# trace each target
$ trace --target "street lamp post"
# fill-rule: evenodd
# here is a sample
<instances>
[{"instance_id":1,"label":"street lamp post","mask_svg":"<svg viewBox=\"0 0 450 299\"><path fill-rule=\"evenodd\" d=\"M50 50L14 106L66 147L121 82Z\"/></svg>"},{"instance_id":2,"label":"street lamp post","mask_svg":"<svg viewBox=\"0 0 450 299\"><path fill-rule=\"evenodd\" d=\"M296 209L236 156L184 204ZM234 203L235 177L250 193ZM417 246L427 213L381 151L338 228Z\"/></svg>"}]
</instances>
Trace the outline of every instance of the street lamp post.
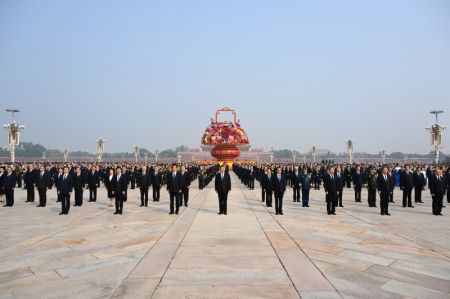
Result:
<instances>
[{"instance_id":1,"label":"street lamp post","mask_svg":"<svg viewBox=\"0 0 450 299\"><path fill-rule=\"evenodd\" d=\"M140 153L140 149L138 145L135 145L133 149L134 149L135 163L139 162L138 161L139 153Z\"/></svg>"},{"instance_id":2,"label":"street lamp post","mask_svg":"<svg viewBox=\"0 0 450 299\"><path fill-rule=\"evenodd\" d=\"M156 149L155 152L155 161L157 164L158 160L158 149Z\"/></svg>"},{"instance_id":3,"label":"street lamp post","mask_svg":"<svg viewBox=\"0 0 450 299\"><path fill-rule=\"evenodd\" d=\"M350 139L346 142L347 146L347 151L349 155L349 163L351 164L353 163L353 159L352 155L353 151L353 141Z\"/></svg>"},{"instance_id":4,"label":"street lamp post","mask_svg":"<svg viewBox=\"0 0 450 299\"><path fill-rule=\"evenodd\" d=\"M8 130L8 148L10 152L11 162L14 163L15 161L15 154L16 150L20 143L20 131L25 128L25 127L26 126L17 124L15 120L15 113L19 113L19 110L15 109L7 109L6 111L11 113L12 115L12 122L9 124L4 124L3 127Z\"/></svg>"},{"instance_id":5,"label":"street lamp post","mask_svg":"<svg viewBox=\"0 0 450 299\"><path fill-rule=\"evenodd\" d=\"M105 143L107 141L102 139L102 138L98 138L100 139L96 140L97 148L97 160L98 162L102 162L102 160L105 148Z\"/></svg>"},{"instance_id":6,"label":"street lamp post","mask_svg":"<svg viewBox=\"0 0 450 299\"><path fill-rule=\"evenodd\" d=\"M430 128L426 128L426 130L430 132L431 136L431 145L433 148L435 152L435 164L439 163L440 150L442 149L442 133L446 128L446 126L438 124L438 116L439 114L445 112L441 110L434 110L429 113L436 115L435 116L435 124L433 124Z\"/></svg>"},{"instance_id":7,"label":"street lamp post","mask_svg":"<svg viewBox=\"0 0 450 299\"><path fill-rule=\"evenodd\" d=\"M312 148L313 163L314 163L316 162L317 150L316 146L314 145Z\"/></svg>"},{"instance_id":8,"label":"street lamp post","mask_svg":"<svg viewBox=\"0 0 450 299\"><path fill-rule=\"evenodd\" d=\"M296 161L296 152L294 148L293 153L293 162L295 165Z\"/></svg>"},{"instance_id":9,"label":"street lamp post","mask_svg":"<svg viewBox=\"0 0 450 299\"><path fill-rule=\"evenodd\" d=\"M381 151L382 163L385 164L386 156L386 151L384 150Z\"/></svg>"}]
</instances>

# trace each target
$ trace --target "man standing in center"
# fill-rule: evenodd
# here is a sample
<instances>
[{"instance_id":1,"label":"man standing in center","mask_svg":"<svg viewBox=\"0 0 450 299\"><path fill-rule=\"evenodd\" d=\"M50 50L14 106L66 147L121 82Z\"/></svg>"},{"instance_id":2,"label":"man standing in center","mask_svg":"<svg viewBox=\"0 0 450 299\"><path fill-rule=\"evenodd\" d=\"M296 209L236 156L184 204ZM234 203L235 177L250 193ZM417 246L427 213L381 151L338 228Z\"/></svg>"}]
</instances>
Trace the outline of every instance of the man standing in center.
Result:
<instances>
[{"instance_id":1,"label":"man standing in center","mask_svg":"<svg viewBox=\"0 0 450 299\"><path fill-rule=\"evenodd\" d=\"M215 181L215 191L217 192L219 201L219 215L223 214L227 216L227 199L228 193L231 189L231 179L229 173L225 173L225 165L221 165L219 173L216 174Z\"/></svg>"},{"instance_id":2,"label":"man standing in center","mask_svg":"<svg viewBox=\"0 0 450 299\"><path fill-rule=\"evenodd\" d=\"M276 215L283 215L282 206L284 193L286 189L286 179L284 175L283 175L280 167L278 167L276 171L276 176L272 176L272 183L275 199L275 205Z\"/></svg>"},{"instance_id":3,"label":"man standing in center","mask_svg":"<svg viewBox=\"0 0 450 299\"><path fill-rule=\"evenodd\" d=\"M174 214L174 203L175 205L175 214L179 214L179 207L180 205L179 198L181 190L181 176L179 172L177 170L177 165L173 163L171 172L167 177L167 189L170 195L170 214Z\"/></svg>"}]
</instances>

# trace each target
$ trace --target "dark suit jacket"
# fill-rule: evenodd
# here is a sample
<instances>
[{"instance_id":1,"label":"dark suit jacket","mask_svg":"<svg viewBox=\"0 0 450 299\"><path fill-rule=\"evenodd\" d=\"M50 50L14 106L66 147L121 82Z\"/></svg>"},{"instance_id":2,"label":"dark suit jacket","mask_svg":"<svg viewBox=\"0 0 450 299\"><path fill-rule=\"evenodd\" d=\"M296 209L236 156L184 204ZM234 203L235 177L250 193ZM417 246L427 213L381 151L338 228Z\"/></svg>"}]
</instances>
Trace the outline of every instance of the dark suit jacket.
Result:
<instances>
[{"instance_id":1,"label":"dark suit jacket","mask_svg":"<svg viewBox=\"0 0 450 299\"><path fill-rule=\"evenodd\" d=\"M274 192L278 194L283 193L285 192L286 188L286 178L282 173L279 180L277 174L275 174L271 176L272 184L272 188Z\"/></svg>"},{"instance_id":2,"label":"dark suit jacket","mask_svg":"<svg viewBox=\"0 0 450 299\"><path fill-rule=\"evenodd\" d=\"M91 172L93 171L89 171L87 177L87 183L90 188L97 186L100 180L100 176L98 171L94 171L94 173Z\"/></svg>"},{"instance_id":3,"label":"dark suit jacket","mask_svg":"<svg viewBox=\"0 0 450 299\"><path fill-rule=\"evenodd\" d=\"M345 185L345 179L346 179L344 173L342 172L340 173L339 174L339 178L336 172L334 175L336 180L337 190L341 192Z\"/></svg>"},{"instance_id":4,"label":"dark suit jacket","mask_svg":"<svg viewBox=\"0 0 450 299\"><path fill-rule=\"evenodd\" d=\"M167 189L169 192L173 192L177 193L181 191L181 174L178 172L177 171L175 176L174 178L172 172L171 172L167 174Z\"/></svg>"},{"instance_id":5,"label":"dark suit jacket","mask_svg":"<svg viewBox=\"0 0 450 299\"><path fill-rule=\"evenodd\" d=\"M123 194L123 192L127 190L127 188L128 184L126 176L123 174L122 173L119 180L117 180L118 177L119 176L115 175L114 176L111 183L113 187L115 194Z\"/></svg>"},{"instance_id":6,"label":"dark suit jacket","mask_svg":"<svg viewBox=\"0 0 450 299\"><path fill-rule=\"evenodd\" d=\"M442 176L440 180L439 181L435 175L432 175L430 178L429 189L430 187L430 193L438 196L442 196L445 194L446 188L446 181L445 177Z\"/></svg>"},{"instance_id":7,"label":"dark suit jacket","mask_svg":"<svg viewBox=\"0 0 450 299\"><path fill-rule=\"evenodd\" d=\"M40 171L39 173L36 177L36 187L41 189L48 188L50 185L50 180L51 176L46 170L42 176L42 178Z\"/></svg>"},{"instance_id":8,"label":"dark suit jacket","mask_svg":"<svg viewBox=\"0 0 450 299\"><path fill-rule=\"evenodd\" d=\"M333 174L333 180L329 174L326 174L324 178L324 188L326 192L331 193L336 193L338 190L337 182L337 178L336 174Z\"/></svg>"},{"instance_id":9,"label":"dark suit jacket","mask_svg":"<svg viewBox=\"0 0 450 299\"><path fill-rule=\"evenodd\" d=\"M3 188L6 190L10 190L14 188L15 188L17 180L16 177L16 175L13 171L9 176L6 172L3 174L4 178L2 184L3 184Z\"/></svg>"},{"instance_id":10,"label":"dark suit jacket","mask_svg":"<svg viewBox=\"0 0 450 299\"><path fill-rule=\"evenodd\" d=\"M381 197L386 196L387 196L391 193L392 189L391 184L391 176L388 174L386 175L387 177L386 181L383 174L379 174L377 178L377 188L380 193L381 193Z\"/></svg>"},{"instance_id":11,"label":"dark suit jacket","mask_svg":"<svg viewBox=\"0 0 450 299\"><path fill-rule=\"evenodd\" d=\"M152 183L151 176L151 174L150 173L146 173L140 172L137 177L138 182L141 189L148 189Z\"/></svg>"},{"instance_id":12,"label":"dark suit jacket","mask_svg":"<svg viewBox=\"0 0 450 299\"><path fill-rule=\"evenodd\" d=\"M291 183L293 187L299 187L300 183L300 174L302 173L298 172L296 176L295 172L292 172L291 177Z\"/></svg>"},{"instance_id":13,"label":"dark suit jacket","mask_svg":"<svg viewBox=\"0 0 450 299\"><path fill-rule=\"evenodd\" d=\"M266 191L271 192L273 190L272 181L273 174L271 174L270 180L267 174L263 174L262 181L262 186Z\"/></svg>"},{"instance_id":14,"label":"dark suit jacket","mask_svg":"<svg viewBox=\"0 0 450 299\"><path fill-rule=\"evenodd\" d=\"M413 173L411 172L407 173L404 171L402 171L400 178L400 187L402 190L405 189L412 189L413 187Z\"/></svg>"},{"instance_id":15,"label":"dark suit jacket","mask_svg":"<svg viewBox=\"0 0 450 299\"><path fill-rule=\"evenodd\" d=\"M32 171L27 170L24 175L24 181L26 186L33 186L36 182L36 172L34 168Z\"/></svg>"},{"instance_id":16,"label":"dark suit jacket","mask_svg":"<svg viewBox=\"0 0 450 299\"><path fill-rule=\"evenodd\" d=\"M223 179L221 178L221 174L220 172L216 174L215 181L215 190L219 193L228 193L231 189L231 179L229 173L225 172L224 175Z\"/></svg>"},{"instance_id":17,"label":"dark suit jacket","mask_svg":"<svg viewBox=\"0 0 450 299\"><path fill-rule=\"evenodd\" d=\"M189 187L191 183L191 178L190 174L186 171L186 172L183 173L185 174L181 174L181 185L182 189L185 189Z\"/></svg>"},{"instance_id":18,"label":"dark suit jacket","mask_svg":"<svg viewBox=\"0 0 450 299\"><path fill-rule=\"evenodd\" d=\"M72 175L68 174L66 179L64 181L64 174L59 177L58 186L58 190L63 194L67 194L72 192L73 190L73 179Z\"/></svg>"},{"instance_id":19,"label":"dark suit jacket","mask_svg":"<svg viewBox=\"0 0 450 299\"><path fill-rule=\"evenodd\" d=\"M363 179L362 172L359 173L359 175L356 171L353 175L353 184L357 187L362 187L362 183Z\"/></svg>"},{"instance_id":20,"label":"dark suit jacket","mask_svg":"<svg viewBox=\"0 0 450 299\"><path fill-rule=\"evenodd\" d=\"M76 173L73 176L73 187L75 190L79 190L85 187L85 177L83 173L80 173L79 177Z\"/></svg>"},{"instance_id":21,"label":"dark suit jacket","mask_svg":"<svg viewBox=\"0 0 450 299\"><path fill-rule=\"evenodd\" d=\"M152 184L154 188L157 187L155 188L160 188L161 186L162 181L162 177L160 172L156 173L158 174L153 173L152 176Z\"/></svg>"}]
</instances>

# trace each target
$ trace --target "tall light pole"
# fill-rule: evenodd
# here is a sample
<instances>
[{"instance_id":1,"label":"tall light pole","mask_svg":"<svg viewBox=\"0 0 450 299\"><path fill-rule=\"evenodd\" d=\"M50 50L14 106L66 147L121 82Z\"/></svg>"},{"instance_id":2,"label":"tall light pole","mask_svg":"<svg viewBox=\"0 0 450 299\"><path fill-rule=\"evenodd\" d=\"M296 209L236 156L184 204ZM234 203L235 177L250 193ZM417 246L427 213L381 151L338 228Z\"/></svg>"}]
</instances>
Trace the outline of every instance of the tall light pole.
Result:
<instances>
[{"instance_id":1,"label":"tall light pole","mask_svg":"<svg viewBox=\"0 0 450 299\"><path fill-rule=\"evenodd\" d=\"M135 163L139 162L138 161L138 160L140 149L138 145L136 145L132 148L134 149Z\"/></svg>"},{"instance_id":2,"label":"tall light pole","mask_svg":"<svg viewBox=\"0 0 450 299\"><path fill-rule=\"evenodd\" d=\"M349 155L349 163L352 164L353 160L352 154L353 152L353 141L350 139L348 139L347 143L346 141L347 147L347 151Z\"/></svg>"},{"instance_id":3,"label":"tall light pole","mask_svg":"<svg viewBox=\"0 0 450 299\"><path fill-rule=\"evenodd\" d=\"M11 162L14 163L15 161L15 154L16 150L20 143L20 131L25 128L25 127L26 126L17 124L15 120L15 113L19 113L19 110L15 109L7 109L6 111L11 113L12 115L12 122L9 124L4 124L3 127L8 130L8 148L10 152Z\"/></svg>"},{"instance_id":4,"label":"tall light pole","mask_svg":"<svg viewBox=\"0 0 450 299\"><path fill-rule=\"evenodd\" d=\"M316 162L317 150L316 146L314 145L312 148L313 163L314 163Z\"/></svg>"},{"instance_id":5,"label":"tall light pole","mask_svg":"<svg viewBox=\"0 0 450 299\"><path fill-rule=\"evenodd\" d=\"M384 150L381 151L382 163L385 164L386 156L386 151Z\"/></svg>"},{"instance_id":6,"label":"tall light pole","mask_svg":"<svg viewBox=\"0 0 450 299\"><path fill-rule=\"evenodd\" d=\"M295 165L296 161L296 152L294 148L293 153L293 162Z\"/></svg>"},{"instance_id":7,"label":"tall light pole","mask_svg":"<svg viewBox=\"0 0 450 299\"><path fill-rule=\"evenodd\" d=\"M107 141L102 139L102 138L98 138L100 139L96 140L97 148L97 160L98 162L102 162L102 160L105 148L105 143Z\"/></svg>"},{"instance_id":8,"label":"tall light pole","mask_svg":"<svg viewBox=\"0 0 450 299\"><path fill-rule=\"evenodd\" d=\"M434 110L429 113L436 115L435 116L435 124L433 124L430 128L426 128L426 130L430 132L431 136L431 145L433 148L435 152L435 164L439 164L439 159L440 151L442 148L442 133L446 128L446 126L438 124L438 115L444 112L445 111L439 110Z\"/></svg>"},{"instance_id":9,"label":"tall light pole","mask_svg":"<svg viewBox=\"0 0 450 299\"><path fill-rule=\"evenodd\" d=\"M158 160L158 149L156 149L155 152L155 161L157 164Z\"/></svg>"},{"instance_id":10,"label":"tall light pole","mask_svg":"<svg viewBox=\"0 0 450 299\"><path fill-rule=\"evenodd\" d=\"M144 155L145 160L145 164L147 164L148 157L148 153L146 151Z\"/></svg>"},{"instance_id":11,"label":"tall light pole","mask_svg":"<svg viewBox=\"0 0 450 299\"><path fill-rule=\"evenodd\" d=\"M178 154L177 157L178 164L181 164L181 154Z\"/></svg>"},{"instance_id":12,"label":"tall light pole","mask_svg":"<svg viewBox=\"0 0 450 299\"><path fill-rule=\"evenodd\" d=\"M66 164L68 156L69 152L68 149L64 149L63 155L64 157L64 161Z\"/></svg>"}]
</instances>

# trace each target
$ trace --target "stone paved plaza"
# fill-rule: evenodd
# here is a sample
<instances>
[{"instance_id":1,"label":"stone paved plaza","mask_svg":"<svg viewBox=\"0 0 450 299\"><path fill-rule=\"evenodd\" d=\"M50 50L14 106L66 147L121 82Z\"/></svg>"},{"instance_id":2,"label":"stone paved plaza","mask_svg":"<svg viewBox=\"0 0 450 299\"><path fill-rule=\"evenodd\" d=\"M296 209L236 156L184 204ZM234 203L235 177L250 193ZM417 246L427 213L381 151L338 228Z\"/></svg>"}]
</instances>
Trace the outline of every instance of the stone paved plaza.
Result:
<instances>
[{"instance_id":1,"label":"stone paved plaza","mask_svg":"<svg viewBox=\"0 0 450 299\"><path fill-rule=\"evenodd\" d=\"M68 216L59 216L60 207L55 198L55 190L49 190L49 203L45 209L24 202L25 190L16 190L16 205L12 208L0 208L0 298L284 298L450 298L450 205L443 210L444 216L432 216L429 190L424 193L424 204L416 205L414 209L401 207L400 190L395 191L395 203L390 206L391 216L380 216L378 208L369 208L367 203L354 203L352 189L345 189L344 208L338 208L336 216L327 216L323 190L311 192L310 209L292 202L292 190L287 190L284 203L284 216L276 216L273 209L268 210L261 202L261 190L257 187L251 191L243 187L232 173L232 190L229 196L228 215L217 215L218 203L212 184L202 191L193 184L189 208L181 208L180 215L169 215L168 194L162 190L160 202L141 209L138 190L129 190L128 201L124 207L124 215L113 215L113 208L108 207L104 188L100 189L97 203L84 202L83 207L72 207ZM363 200L368 196L363 190Z\"/></svg>"}]
</instances>

